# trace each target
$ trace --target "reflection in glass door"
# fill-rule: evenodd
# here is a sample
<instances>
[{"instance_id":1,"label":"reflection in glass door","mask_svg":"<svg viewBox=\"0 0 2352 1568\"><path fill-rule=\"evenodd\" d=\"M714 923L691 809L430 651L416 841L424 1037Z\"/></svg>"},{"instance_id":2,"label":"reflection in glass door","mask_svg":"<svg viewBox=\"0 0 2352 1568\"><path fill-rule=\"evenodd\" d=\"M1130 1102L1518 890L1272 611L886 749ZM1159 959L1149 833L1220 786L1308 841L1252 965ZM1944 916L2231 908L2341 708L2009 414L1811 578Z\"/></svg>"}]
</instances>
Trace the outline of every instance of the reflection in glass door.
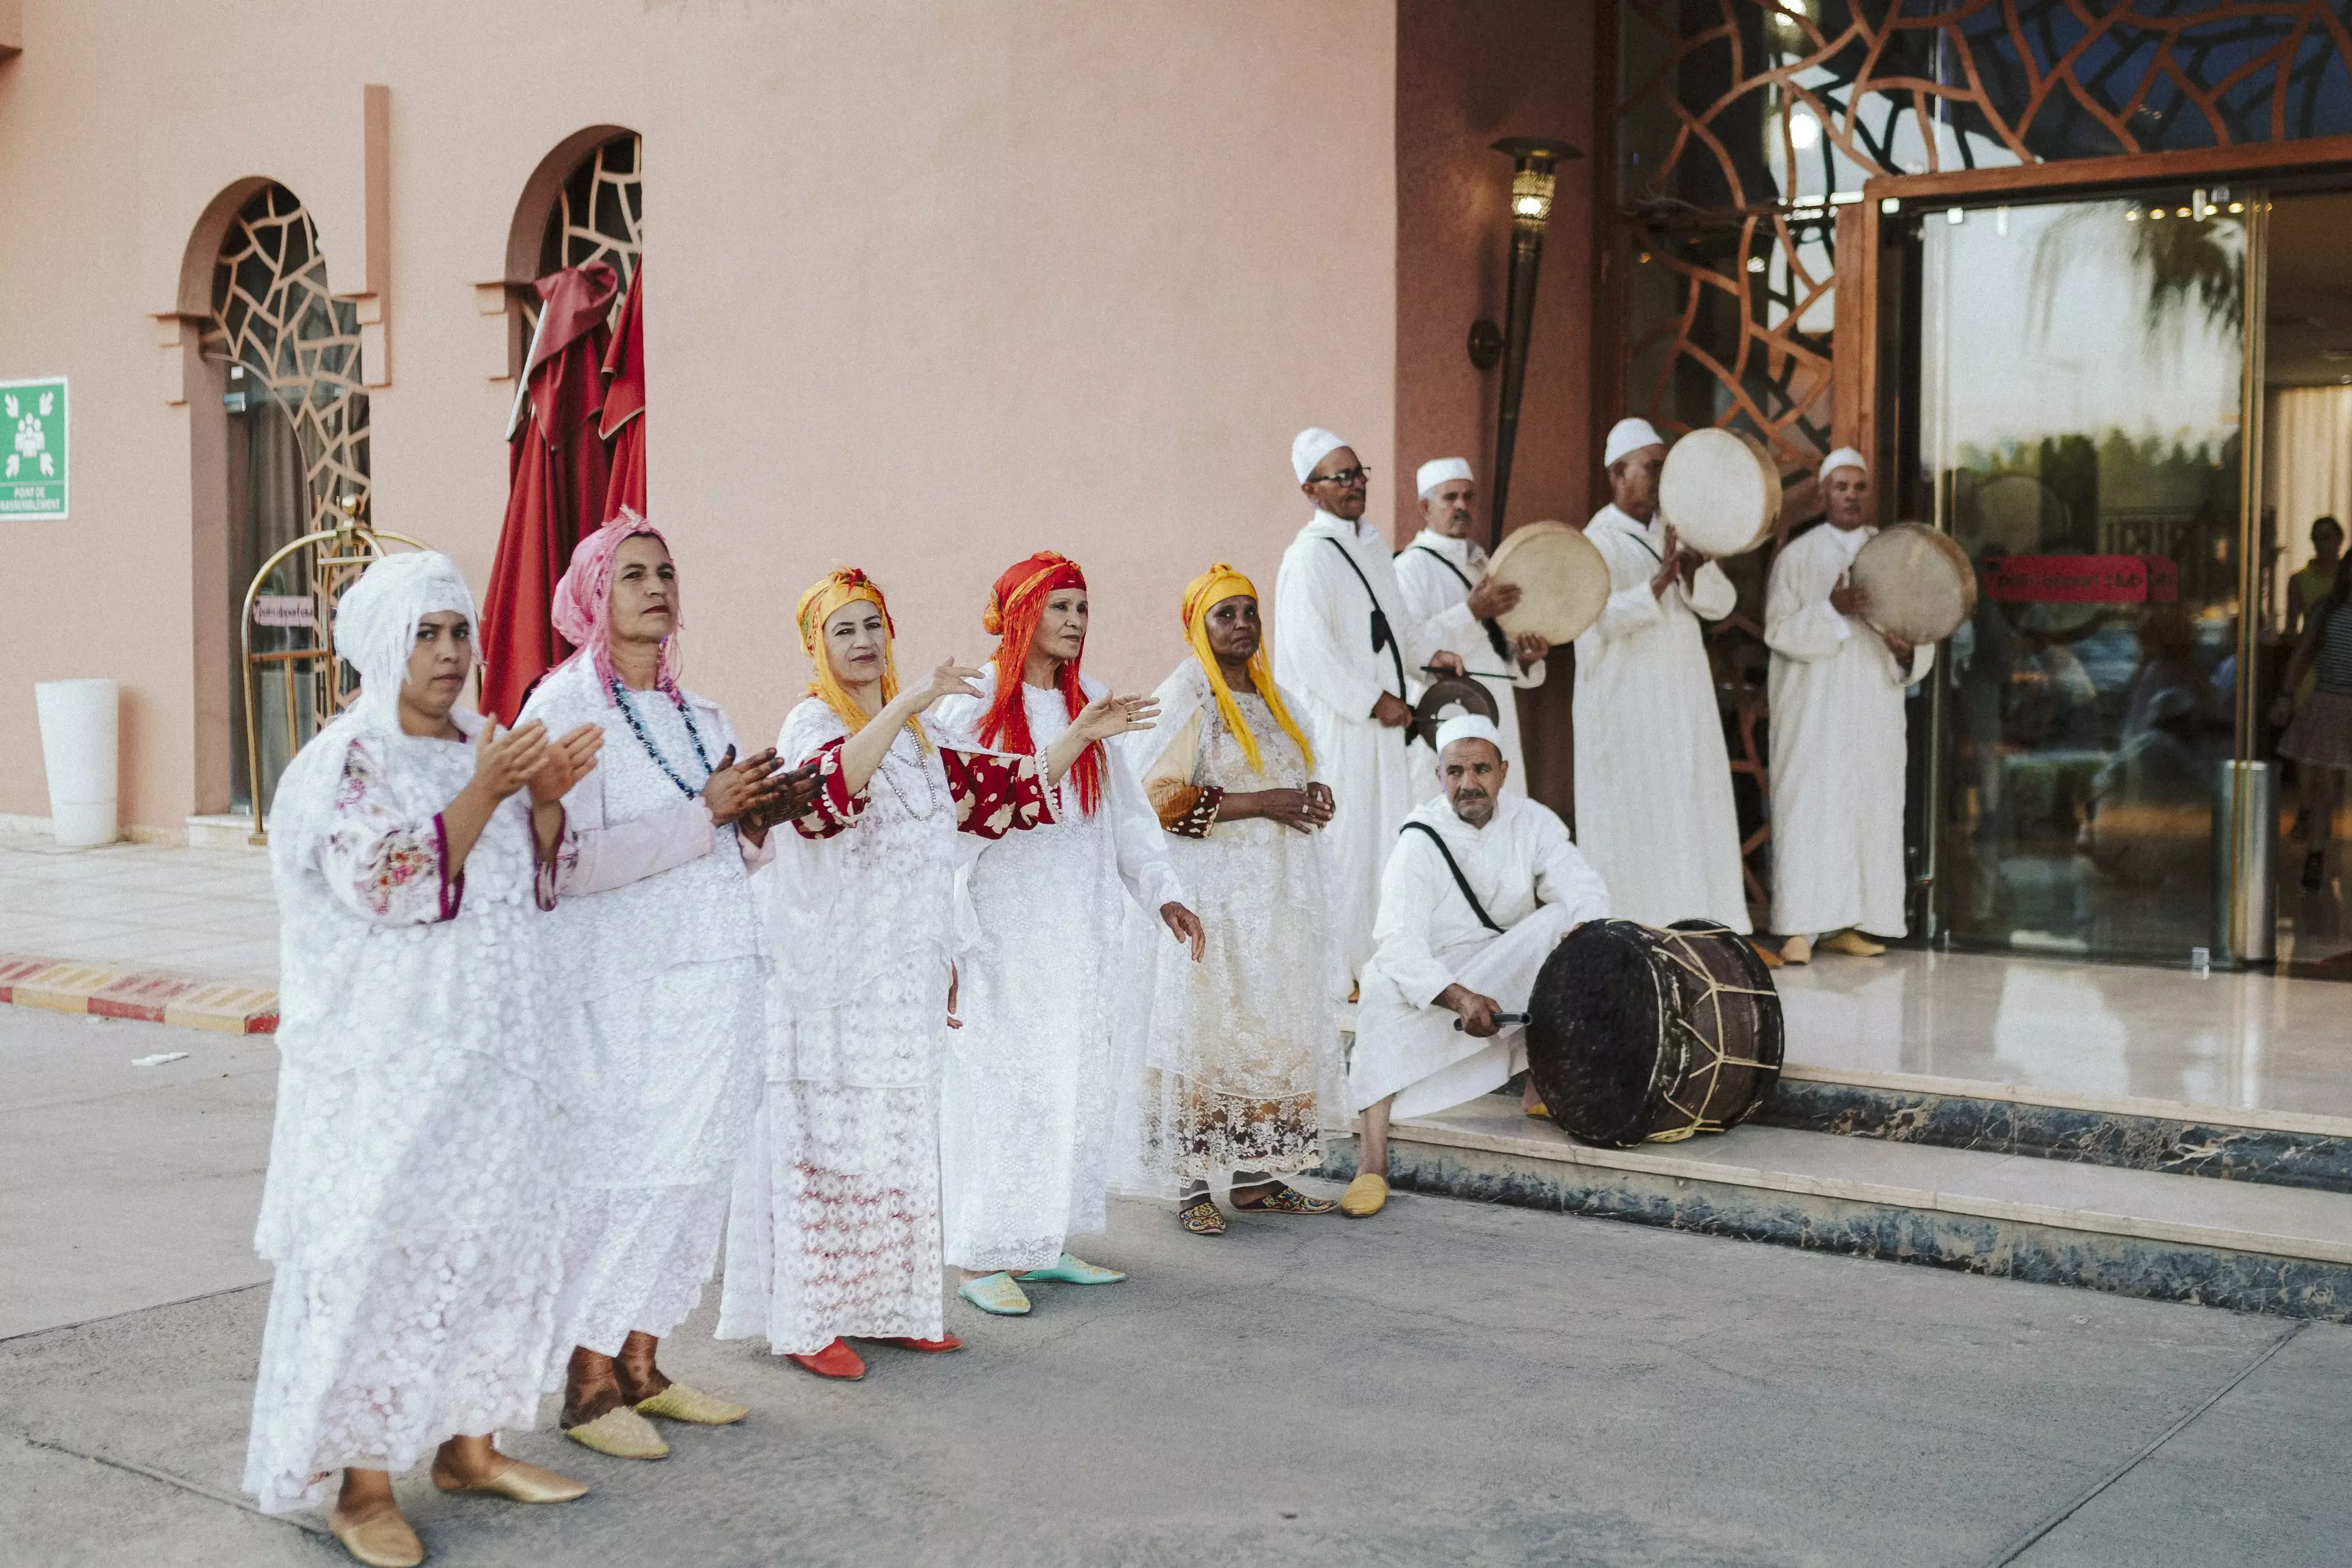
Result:
<instances>
[{"instance_id":1,"label":"reflection in glass door","mask_svg":"<svg viewBox=\"0 0 2352 1568\"><path fill-rule=\"evenodd\" d=\"M1929 212L1920 216L1920 463L1934 481L1938 520L1979 563L1980 603L1939 664L1940 779L1935 829L1935 924L1957 943L2180 962L2212 940L2215 781L2232 751L2248 234L2242 203L2218 192L2166 191L2096 201Z\"/></svg>"}]
</instances>

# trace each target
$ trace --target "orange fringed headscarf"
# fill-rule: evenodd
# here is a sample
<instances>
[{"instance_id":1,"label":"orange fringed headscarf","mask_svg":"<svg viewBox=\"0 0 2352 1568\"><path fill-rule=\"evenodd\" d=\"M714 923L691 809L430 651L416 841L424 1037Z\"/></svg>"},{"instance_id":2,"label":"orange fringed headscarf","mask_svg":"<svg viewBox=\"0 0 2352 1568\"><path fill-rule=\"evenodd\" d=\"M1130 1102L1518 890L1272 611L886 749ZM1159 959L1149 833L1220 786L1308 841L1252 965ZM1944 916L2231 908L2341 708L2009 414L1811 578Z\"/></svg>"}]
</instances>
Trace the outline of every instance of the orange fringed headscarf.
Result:
<instances>
[{"instance_id":1,"label":"orange fringed headscarf","mask_svg":"<svg viewBox=\"0 0 2352 1568\"><path fill-rule=\"evenodd\" d=\"M841 683L824 644L824 628L831 615L850 603L864 601L876 605L883 616L885 637L881 694L884 706L896 700L899 689L895 666L895 626L882 591L861 569L837 568L801 595L795 612L804 647L813 661L814 676L806 691L824 702L854 734L872 718ZM908 726L922 740L919 721L910 720Z\"/></svg>"},{"instance_id":2,"label":"orange fringed headscarf","mask_svg":"<svg viewBox=\"0 0 2352 1568\"><path fill-rule=\"evenodd\" d=\"M977 731L982 744L1025 755L1036 751L1025 713L1024 667L1047 595L1060 588L1086 589L1086 581L1078 564L1054 552L1042 552L1013 565L997 579L982 618L982 629L1001 638L992 658L997 677L994 695ZM1103 785L1101 745L1090 743L1066 775L1076 784L1080 813L1091 815L1100 801ZM1080 658L1073 658L1061 666L1055 682L1073 721L1087 705L1080 680Z\"/></svg>"},{"instance_id":3,"label":"orange fringed headscarf","mask_svg":"<svg viewBox=\"0 0 2352 1568\"><path fill-rule=\"evenodd\" d=\"M1207 612L1218 603L1235 596L1260 597L1252 581L1229 565L1219 562L1188 585L1182 601L1181 620L1195 656L1207 677L1220 717L1243 750L1253 771L1263 772L1263 763L1254 734L1241 715L1234 695L1213 650L1208 637ZM1298 747L1310 771L1313 764L1313 751L1302 730L1287 710L1272 676L1267 641L1263 637L1247 667L1250 680L1280 727Z\"/></svg>"}]
</instances>

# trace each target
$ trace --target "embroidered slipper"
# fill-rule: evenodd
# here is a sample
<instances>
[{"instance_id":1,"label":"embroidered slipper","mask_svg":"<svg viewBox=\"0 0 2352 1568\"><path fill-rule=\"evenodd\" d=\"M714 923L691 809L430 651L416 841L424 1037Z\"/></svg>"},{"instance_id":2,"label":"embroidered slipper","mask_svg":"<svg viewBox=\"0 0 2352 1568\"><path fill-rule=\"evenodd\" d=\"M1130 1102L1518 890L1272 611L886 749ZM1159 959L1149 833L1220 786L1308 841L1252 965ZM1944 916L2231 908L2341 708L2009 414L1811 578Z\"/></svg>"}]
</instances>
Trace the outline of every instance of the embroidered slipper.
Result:
<instances>
[{"instance_id":1,"label":"embroidered slipper","mask_svg":"<svg viewBox=\"0 0 2352 1568\"><path fill-rule=\"evenodd\" d=\"M1276 1183L1272 1193L1254 1200L1234 1200L1233 1205L1237 1212L1297 1215L1322 1215L1333 1212L1339 1206L1335 1201L1311 1196L1284 1184Z\"/></svg>"},{"instance_id":2,"label":"embroidered slipper","mask_svg":"<svg viewBox=\"0 0 2352 1568\"><path fill-rule=\"evenodd\" d=\"M1025 1271L1018 1277L1023 1281L1049 1281L1085 1285L1099 1285L1124 1281L1129 1277L1123 1272L1092 1265L1065 1251L1054 1265L1045 1268Z\"/></svg>"},{"instance_id":3,"label":"embroidered slipper","mask_svg":"<svg viewBox=\"0 0 2352 1568\"><path fill-rule=\"evenodd\" d=\"M1226 1227L1223 1218L1212 1199L1204 1197L1179 1210L1176 1217L1181 1226L1190 1234L1204 1237L1217 1237L1225 1234Z\"/></svg>"},{"instance_id":4,"label":"embroidered slipper","mask_svg":"<svg viewBox=\"0 0 2352 1568\"><path fill-rule=\"evenodd\" d=\"M1008 1272L998 1273L965 1281L958 1289L959 1297L986 1313L1011 1316L1024 1315L1031 1311L1031 1302Z\"/></svg>"},{"instance_id":5,"label":"embroidered slipper","mask_svg":"<svg viewBox=\"0 0 2352 1568\"><path fill-rule=\"evenodd\" d=\"M751 1411L748 1405L712 1395L681 1384L672 1383L662 1392L634 1405L640 1414L688 1424L713 1426L732 1424L743 1420Z\"/></svg>"},{"instance_id":6,"label":"embroidered slipper","mask_svg":"<svg viewBox=\"0 0 2352 1568\"><path fill-rule=\"evenodd\" d=\"M607 1457L644 1459L666 1458L670 1451L668 1444L645 1417L631 1406L619 1405L591 1421L562 1429L563 1436Z\"/></svg>"}]
</instances>

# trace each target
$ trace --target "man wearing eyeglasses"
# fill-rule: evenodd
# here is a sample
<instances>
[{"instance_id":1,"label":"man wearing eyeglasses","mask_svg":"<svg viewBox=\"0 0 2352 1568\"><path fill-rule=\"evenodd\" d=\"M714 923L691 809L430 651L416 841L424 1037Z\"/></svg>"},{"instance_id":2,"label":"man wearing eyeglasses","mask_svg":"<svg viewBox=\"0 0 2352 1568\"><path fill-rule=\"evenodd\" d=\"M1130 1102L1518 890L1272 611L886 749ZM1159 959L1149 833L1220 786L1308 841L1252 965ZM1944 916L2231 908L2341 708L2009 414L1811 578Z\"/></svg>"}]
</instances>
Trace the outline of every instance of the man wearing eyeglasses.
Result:
<instances>
[{"instance_id":1,"label":"man wearing eyeglasses","mask_svg":"<svg viewBox=\"0 0 2352 1568\"><path fill-rule=\"evenodd\" d=\"M1420 798L1408 727L1414 716L1407 694L1426 666L1461 673L1460 658L1429 642L1425 624L1408 615L1385 538L1365 521L1369 472L1341 437L1316 427L1297 435L1292 447L1293 473L1317 510L1286 550L1276 582L1274 655L1277 682L1301 700L1320 776L1331 784L1336 809L1326 833L1333 858L1333 889L1351 976L1370 956L1381 874L1398 828Z\"/></svg>"}]
</instances>

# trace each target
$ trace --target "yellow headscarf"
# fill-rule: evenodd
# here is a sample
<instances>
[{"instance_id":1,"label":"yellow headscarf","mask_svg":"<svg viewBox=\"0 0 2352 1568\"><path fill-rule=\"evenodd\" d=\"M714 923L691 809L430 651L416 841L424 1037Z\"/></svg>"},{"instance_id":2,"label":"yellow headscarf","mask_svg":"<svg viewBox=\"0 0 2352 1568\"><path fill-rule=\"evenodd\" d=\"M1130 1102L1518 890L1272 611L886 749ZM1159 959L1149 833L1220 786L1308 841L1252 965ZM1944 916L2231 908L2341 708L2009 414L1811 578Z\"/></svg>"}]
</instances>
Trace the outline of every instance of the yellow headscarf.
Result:
<instances>
[{"instance_id":1,"label":"yellow headscarf","mask_svg":"<svg viewBox=\"0 0 2352 1568\"><path fill-rule=\"evenodd\" d=\"M895 627L885 597L877 584L859 568L838 568L804 591L797 602L796 616L804 648L813 661L814 676L806 691L824 701L854 734L873 718L839 681L824 644L824 628L831 615L848 604L863 600L877 605L884 617L885 639L881 695L885 707L898 697L899 688L895 668ZM908 725L928 745L917 720Z\"/></svg>"},{"instance_id":2,"label":"yellow headscarf","mask_svg":"<svg viewBox=\"0 0 2352 1568\"><path fill-rule=\"evenodd\" d=\"M1242 748L1253 770L1263 772L1263 764L1255 737L1244 719L1210 644L1207 625L1207 610L1227 598L1238 596L1259 597L1253 583L1227 563L1219 563L1191 583L1182 598L1181 619L1192 649L1208 679L1220 717ZM1310 770L1314 755L1304 732L1287 710L1272 677L1267 640L1264 637L1247 666L1250 680L1283 731L1295 742Z\"/></svg>"}]
</instances>

